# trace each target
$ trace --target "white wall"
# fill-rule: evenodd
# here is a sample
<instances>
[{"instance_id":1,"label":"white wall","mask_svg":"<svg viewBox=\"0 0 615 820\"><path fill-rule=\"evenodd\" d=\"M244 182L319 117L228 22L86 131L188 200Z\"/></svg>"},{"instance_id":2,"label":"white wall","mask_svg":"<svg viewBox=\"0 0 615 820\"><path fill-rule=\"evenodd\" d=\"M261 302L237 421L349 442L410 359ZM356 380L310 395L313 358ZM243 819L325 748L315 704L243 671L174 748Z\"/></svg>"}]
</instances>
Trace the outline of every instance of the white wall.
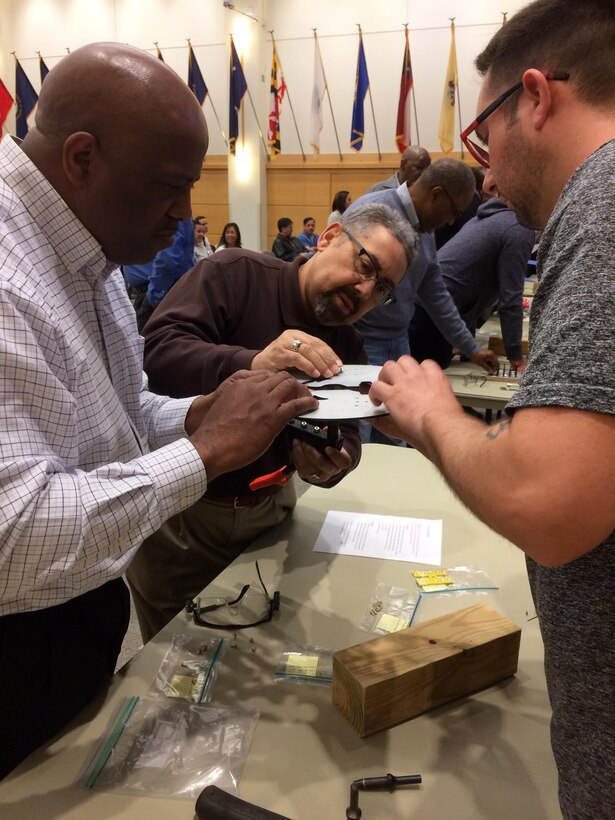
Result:
<instances>
[{"instance_id":1,"label":"white wall","mask_svg":"<svg viewBox=\"0 0 615 820\"><path fill-rule=\"evenodd\" d=\"M420 140L427 149L439 150L437 131L450 42L450 17L455 17L462 122L466 124L474 117L479 84L471 61L502 23L501 3L491 0L312 0L236 0L235 9L255 15L257 22L224 7L223 0L0 0L0 76L12 94L14 89L14 63L10 52L15 51L37 91L40 86L37 51L41 52L50 69L70 50L99 39L126 42L153 52L157 40L166 62L187 79L187 37L191 42L225 134L228 130L229 36L232 32L243 55L245 74L266 139L271 48L269 30L273 30L305 152L309 154L310 114L314 53L312 27L317 31L342 152L348 154L358 44L357 23L362 27L380 150L385 153L395 151L394 141L399 84L404 45L403 24L408 22ZM264 152L249 101L245 98L245 156L229 162L231 216L247 233L247 246L260 247L265 200ZM284 153L299 153L300 147L288 103L283 105L281 119L282 145ZM208 100L204 106L210 132L210 154L226 154L225 143ZM338 153L332 119L326 102L320 152ZM376 153L377 143L369 103L366 99L366 135L363 152ZM504 6L510 15L527 4L527 0L509 0ZM10 132L14 129L14 108L5 124Z\"/></svg>"}]
</instances>

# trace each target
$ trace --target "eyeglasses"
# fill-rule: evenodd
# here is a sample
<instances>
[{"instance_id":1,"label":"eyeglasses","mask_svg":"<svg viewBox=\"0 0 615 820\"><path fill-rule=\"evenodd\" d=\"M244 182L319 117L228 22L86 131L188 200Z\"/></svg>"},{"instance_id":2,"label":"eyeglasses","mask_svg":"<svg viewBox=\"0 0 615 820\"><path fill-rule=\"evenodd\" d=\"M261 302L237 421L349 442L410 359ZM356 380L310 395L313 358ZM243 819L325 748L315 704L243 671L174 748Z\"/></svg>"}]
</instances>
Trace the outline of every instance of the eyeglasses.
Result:
<instances>
[{"instance_id":1,"label":"eyeglasses","mask_svg":"<svg viewBox=\"0 0 615 820\"><path fill-rule=\"evenodd\" d=\"M261 588L255 587L255 594L250 598L247 594L251 588L251 584L244 585L236 598L232 599L227 598L205 606L200 606L200 599L193 601L188 601L185 606L185 611L193 616L194 623L201 626L217 629L230 630L238 630L247 628L271 621L275 612L280 610L280 593L276 590L271 598L261 576L257 560L255 564ZM207 620L201 616L205 613L213 613Z\"/></svg>"},{"instance_id":2,"label":"eyeglasses","mask_svg":"<svg viewBox=\"0 0 615 820\"><path fill-rule=\"evenodd\" d=\"M452 197L444 186L440 185L441 190L445 193L450 203L454 219L460 216L462 212L457 207Z\"/></svg>"},{"instance_id":3,"label":"eyeglasses","mask_svg":"<svg viewBox=\"0 0 615 820\"><path fill-rule=\"evenodd\" d=\"M379 305L387 305L394 304L396 300L394 293L394 287L390 282L379 278L379 266L373 257L347 228L343 227L342 231L348 236L358 249L358 253L353 262L354 270L362 280L374 282L372 295L379 299Z\"/></svg>"},{"instance_id":4,"label":"eyeglasses","mask_svg":"<svg viewBox=\"0 0 615 820\"><path fill-rule=\"evenodd\" d=\"M515 92L522 88L524 82L521 80L504 92L480 113L477 117L460 135L461 140L473 158L486 168L490 167L488 149L469 139L470 136L476 129L482 123ZM569 72L563 71L555 71L553 72L544 72L544 75L547 80L560 81L567 81L570 76Z\"/></svg>"}]
</instances>

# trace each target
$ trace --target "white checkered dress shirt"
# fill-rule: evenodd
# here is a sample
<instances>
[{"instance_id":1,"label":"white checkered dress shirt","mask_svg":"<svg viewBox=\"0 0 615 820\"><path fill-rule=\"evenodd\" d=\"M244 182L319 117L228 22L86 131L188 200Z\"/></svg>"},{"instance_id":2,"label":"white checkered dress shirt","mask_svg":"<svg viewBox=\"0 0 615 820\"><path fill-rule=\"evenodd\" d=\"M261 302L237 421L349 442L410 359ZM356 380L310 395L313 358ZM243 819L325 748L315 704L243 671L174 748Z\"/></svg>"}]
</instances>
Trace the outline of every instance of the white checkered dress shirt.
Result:
<instances>
[{"instance_id":1,"label":"white checkered dress shirt","mask_svg":"<svg viewBox=\"0 0 615 820\"><path fill-rule=\"evenodd\" d=\"M140 543L172 515L196 501L206 489L206 473L194 447L185 439L184 422L191 399L174 400L149 393L142 372L142 342L120 272L106 260L98 244L10 136L0 143L0 568L0 615L52 607L121 575Z\"/></svg>"}]
</instances>

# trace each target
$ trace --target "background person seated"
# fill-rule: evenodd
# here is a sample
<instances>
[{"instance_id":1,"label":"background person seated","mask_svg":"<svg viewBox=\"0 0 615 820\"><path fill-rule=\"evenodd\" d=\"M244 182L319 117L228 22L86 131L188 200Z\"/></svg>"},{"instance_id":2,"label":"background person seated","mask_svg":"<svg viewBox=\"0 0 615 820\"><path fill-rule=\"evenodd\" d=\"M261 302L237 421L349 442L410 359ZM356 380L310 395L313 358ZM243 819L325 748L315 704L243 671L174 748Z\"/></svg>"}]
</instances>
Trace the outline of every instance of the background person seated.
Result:
<instances>
[{"instance_id":1,"label":"background person seated","mask_svg":"<svg viewBox=\"0 0 615 820\"><path fill-rule=\"evenodd\" d=\"M305 254L305 249L297 237L292 237L293 222L288 218L280 218L277 223L278 231L278 235L274 241L272 247L272 252L276 257L285 261L291 261L301 254Z\"/></svg>"},{"instance_id":2,"label":"background person seated","mask_svg":"<svg viewBox=\"0 0 615 820\"><path fill-rule=\"evenodd\" d=\"M303 230L297 237L298 240L307 252L311 254L315 249L319 238L315 231L315 219L312 217L307 217L303 219Z\"/></svg>"},{"instance_id":3,"label":"background person seated","mask_svg":"<svg viewBox=\"0 0 615 820\"><path fill-rule=\"evenodd\" d=\"M332 204L332 210L327 219L327 226L333 222L339 221L342 215L352 202L352 198L349 192L344 190L345 191L338 191L334 196Z\"/></svg>"},{"instance_id":4,"label":"background person seated","mask_svg":"<svg viewBox=\"0 0 615 820\"><path fill-rule=\"evenodd\" d=\"M194 229L194 253L196 262L207 257L214 253L215 247L211 245L207 237L208 225L207 219L203 216L198 216L193 219Z\"/></svg>"},{"instance_id":5,"label":"background person seated","mask_svg":"<svg viewBox=\"0 0 615 820\"><path fill-rule=\"evenodd\" d=\"M229 248L242 248L240 229L237 223L231 222L224 226L220 239L216 247L216 252Z\"/></svg>"}]
</instances>

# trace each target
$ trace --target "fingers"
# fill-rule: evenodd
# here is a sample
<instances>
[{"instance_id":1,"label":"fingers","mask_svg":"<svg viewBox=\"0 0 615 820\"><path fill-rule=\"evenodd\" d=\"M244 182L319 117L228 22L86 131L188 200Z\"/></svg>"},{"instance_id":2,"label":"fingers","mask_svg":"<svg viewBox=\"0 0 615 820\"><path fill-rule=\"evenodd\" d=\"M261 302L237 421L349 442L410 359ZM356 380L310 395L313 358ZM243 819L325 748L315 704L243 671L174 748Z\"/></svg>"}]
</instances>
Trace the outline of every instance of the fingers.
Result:
<instances>
[{"instance_id":1,"label":"fingers","mask_svg":"<svg viewBox=\"0 0 615 820\"><path fill-rule=\"evenodd\" d=\"M292 445L293 462L298 473L302 479L311 483L326 483L343 470L347 470L351 463L351 457L343 447L340 451L328 446L323 453L303 441L295 439Z\"/></svg>"},{"instance_id":2,"label":"fingers","mask_svg":"<svg viewBox=\"0 0 615 820\"><path fill-rule=\"evenodd\" d=\"M289 352L291 357L289 366L300 370L313 378L317 378L321 376L330 377L337 374L341 369L342 363L336 353L325 342L318 338L297 330L287 330L276 340L281 344L284 350Z\"/></svg>"},{"instance_id":3,"label":"fingers","mask_svg":"<svg viewBox=\"0 0 615 820\"><path fill-rule=\"evenodd\" d=\"M334 351L324 342L317 338L304 335L301 344L297 353L299 365L297 365L302 371L315 376L315 377L322 376L329 378L339 373L342 366L342 362Z\"/></svg>"},{"instance_id":4,"label":"fingers","mask_svg":"<svg viewBox=\"0 0 615 820\"><path fill-rule=\"evenodd\" d=\"M319 405L307 387L285 372L271 373L260 371L227 379L216 392L215 398L198 429L189 437L204 462L209 481L221 474L249 464L264 452L290 419L314 409Z\"/></svg>"}]
</instances>

